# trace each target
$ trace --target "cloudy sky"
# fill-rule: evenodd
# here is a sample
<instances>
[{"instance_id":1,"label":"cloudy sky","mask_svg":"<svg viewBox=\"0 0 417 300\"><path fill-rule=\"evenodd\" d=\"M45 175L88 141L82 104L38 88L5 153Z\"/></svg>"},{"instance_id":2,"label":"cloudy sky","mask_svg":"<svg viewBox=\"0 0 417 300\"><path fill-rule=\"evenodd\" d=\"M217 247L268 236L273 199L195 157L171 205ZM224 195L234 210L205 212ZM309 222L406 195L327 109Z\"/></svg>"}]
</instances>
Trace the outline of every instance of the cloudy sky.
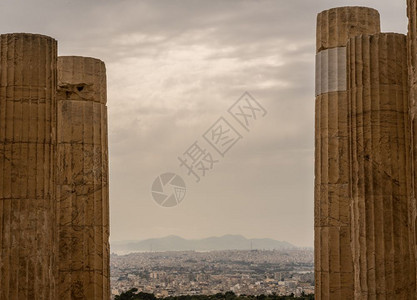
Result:
<instances>
[{"instance_id":1,"label":"cloudy sky","mask_svg":"<svg viewBox=\"0 0 417 300\"><path fill-rule=\"evenodd\" d=\"M380 11L383 31L406 32L407 23L405 1L381 0L377 1L281 0L176 0L154 1L129 0L111 1L95 0L39 1L1 0L0 5L0 33L29 32L49 35L59 40L59 55L78 55L96 57L105 61L107 67L109 120L111 241L142 239L176 234L190 239L227 234L241 234L249 238L267 237L287 241L299 246L313 246L314 114L314 87L315 21L318 12L335 6L358 5L374 7ZM209 152L216 154L201 137L222 115L243 137L222 157L217 155L218 162L197 184L177 159L196 141ZM163 172L174 172L181 176L187 184L187 195L177 207L165 208L155 203L151 194L152 181ZM264 118L258 118L247 133L226 111L246 90L268 111Z\"/></svg>"}]
</instances>

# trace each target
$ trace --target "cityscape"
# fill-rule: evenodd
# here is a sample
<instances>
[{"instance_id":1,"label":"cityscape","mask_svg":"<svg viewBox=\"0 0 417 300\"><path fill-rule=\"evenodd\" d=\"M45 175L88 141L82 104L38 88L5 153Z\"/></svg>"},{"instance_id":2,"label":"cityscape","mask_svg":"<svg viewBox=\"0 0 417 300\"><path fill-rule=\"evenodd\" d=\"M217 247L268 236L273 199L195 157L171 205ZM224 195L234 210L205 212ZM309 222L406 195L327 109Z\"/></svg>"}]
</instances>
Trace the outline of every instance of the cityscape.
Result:
<instances>
[{"instance_id":1,"label":"cityscape","mask_svg":"<svg viewBox=\"0 0 417 300\"><path fill-rule=\"evenodd\" d=\"M139 292L149 293L159 297L190 295L211 295L231 291L238 295L292 295L314 294L314 254L313 249L281 249L279 250L233 250L198 252L190 251L146 252L123 255L111 254L110 258L111 278L111 290L112 300L116 296L133 288L137 288Z\"/></svg>"},{"instance_id":2,"label":"cityscape","mask_svg":"<svg viewBox=\"0 0 417 300\"><path fill-rule=\"evenodd\" d=\"M417 299L417 0L397 1L346 1L336 4L331 1L254 1L194 0L54 1L0 1L0 137L0 300L310 300Z\"/></svg>"}]
</instances>

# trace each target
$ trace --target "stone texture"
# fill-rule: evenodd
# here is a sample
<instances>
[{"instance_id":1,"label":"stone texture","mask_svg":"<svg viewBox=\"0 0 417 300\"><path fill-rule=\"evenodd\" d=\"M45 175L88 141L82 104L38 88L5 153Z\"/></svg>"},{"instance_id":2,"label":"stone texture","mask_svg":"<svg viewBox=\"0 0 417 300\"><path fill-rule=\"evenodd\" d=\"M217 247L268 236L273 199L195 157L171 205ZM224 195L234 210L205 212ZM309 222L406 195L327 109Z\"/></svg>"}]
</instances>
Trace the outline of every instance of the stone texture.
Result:
<instances>
[{"instance_id":1,"label":"stone texture","mask_svg":"<svg viewBox=\"0 0 417 300\"><path fill-rule=\"evenodd\" d=\"M413 188L411 201L410 218L410 225L412 233L412 237L410 240L410 246L414 251L415 258L417 255L417 211L416 207L417 189L417 116L417 42L417 0L407 0L407 12L409 21L407 41L408 57L409 85L409 97L411 128L412 147L411 148L413 164L412 172L413 182L412 180Z\"/></svg>"},{"instance_id":2,"label":"stone texture","mask_svg":"<svg viewBox=\"0 0 417 300\"><path fill-rule=\"evenodd\" d=\"M57 44L55 40L46 36L30 34L0 34L0 250L0 300L50 299L54 300L56 237L55 214L56 213L54 172L56 144L56 74Z\"/></svg>"},{"instance_id":3,"label":"stone texture","mask_svg":"<svg viewBox=\"0 0 417 300\"><path fill-rule=\"evenodd\" d=\"M409 201L411 194L411 159L410 150L411 138L408 114L408 91L406 37L400 34L386 33L373 35L363 35L350 39L347 48L349 130L351 191L352 199L352 243L355 279L355 299L413 299L415 295L415 265L414 256L409 246L410 234L408 223Z\"/></svg>"},{"instance_id":4,"label":"stone texture","mask_svg":"<svg viewBox=\"0 0 417 300\"><path fill-rule=\"evenodd\" d=\"M328 49L338 47L345 47L349 38L362 34L375 34L380 32L380 18L379 13L377 10L366 7L339 7L326 10L318 14L317 21L316 48L317 52Z\"/></svg>"},{"instance_id":5,"label":"stone texture","mask_svg":"<svg viewBox=\"0 0 417 300\"><path fill-rule=\"evenodd\" d=\"M82 57L58 57L58 74L57 119L58 123L57 134L58 141L57 150L57 192L59 232L59 282L58 286L59 298L63 300L78 299L109 299L109 243L108 160L106 91L106 72L104 63L98 59Z\"/></svg>"},{"instance_id":6,"label":"stone texture","mask_svg":"<svg viewBox=\"0 0 417 300\"><path fill-rule=\"evenodd\" d=\"M353 275L353 261L350 243L351 241L349 184L347 92L345 88L340 90L316 95L315 147L315 295L316 299L353 299L354 280ZM345 47L349 38L362 34L372 34L380 32L379 14L376 10L360 7L344 7L327 10L319 14L317 18L317 52L325 51L331 48ZM337 59L338 66L329 66L327 62L328 69L337 70L346 68L344 60ZM329 75L335 72L321 70L321 72Z\"/></svg>"}]
</instances>

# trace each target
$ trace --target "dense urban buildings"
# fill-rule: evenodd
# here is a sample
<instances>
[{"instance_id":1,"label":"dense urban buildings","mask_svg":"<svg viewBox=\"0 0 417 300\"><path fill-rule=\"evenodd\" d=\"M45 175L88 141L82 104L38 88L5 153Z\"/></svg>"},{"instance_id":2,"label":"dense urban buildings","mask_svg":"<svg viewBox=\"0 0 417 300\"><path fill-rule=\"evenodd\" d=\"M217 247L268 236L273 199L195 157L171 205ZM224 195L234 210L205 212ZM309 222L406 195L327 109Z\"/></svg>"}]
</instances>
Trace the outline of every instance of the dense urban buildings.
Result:
<instances>
[{"instance_id":1,"label":"dense urban buildings","mask_svg":"<svg viewBox=\"0 0 417 300\"><path fill-rule=\"evenodd\" d=\"M301 250L290 249L286 250L234 250L201 252L187 251L133 253L126 255L111 254L111 284L113 297L132 288L148 293L152 293L159 297L186 295L211 295L232 291L238 295L257 295L266 294L288 295L292 294L297 295L314 293L313 253L311 249Z\"/></svg>"}]
</instances>

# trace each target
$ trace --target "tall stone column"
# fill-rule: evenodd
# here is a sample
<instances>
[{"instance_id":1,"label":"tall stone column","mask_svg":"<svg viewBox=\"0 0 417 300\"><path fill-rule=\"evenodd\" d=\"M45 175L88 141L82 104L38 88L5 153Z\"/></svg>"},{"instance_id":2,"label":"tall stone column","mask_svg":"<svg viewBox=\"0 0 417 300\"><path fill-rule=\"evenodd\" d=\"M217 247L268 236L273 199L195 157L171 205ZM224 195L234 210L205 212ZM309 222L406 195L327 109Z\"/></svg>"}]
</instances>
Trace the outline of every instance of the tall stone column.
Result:
<instances>
[{"instance_id":1,"label":"tall stone column","mask_svg":"<svg viewBox=\"0 0 417 300\"><path fill-rule=\"evenodd\" d=\"M409 98L411 127L412 147L411 145L412 153L412 170L413 182L412 180L413 189L411 201L410 218L410 225L412 233L412 237L410 240L410 247L413 249L415 257L417 257L417 211L416 207L417 191L417 0L407 0L407 11L409 20L407 41L408 57L409 85Z\"/></svg>"},{"instance_id":2,"label":"tall stone column","mask_svg":"<svg viewBox=\"0 0 417 300\"><path fill-rule=\"evenodd\" d=\"M62 300L81 299L109 299L110 295L109 278L109 211L108 156L106 92L106 72L104 63L98 59L83 57L58 57L58 109L57 116L58 122L57 135L58 139L57 162L57 190L59 233L59 273L58 298Z\"/></svg>"},{"instance_id":3,"label":"tall stone column","mask_svg":"<svg viewBox=\"0 0 417 300\"><path fill-rule=\"evenodd\" d=\"M54 277L56 240L55 205L55 182L54 178L56 142L56 77L57 41L44 35L23 34L0 34L0 300L11 300L56 299L54 292L55 281Z\"/></svg>"},{"instance_id":4,"label":"tall stone column","mask_svg":"<svg viewBox=\"0 0 417 300\"><path fill-rule=\"evenodd\" d=\"M368 36L364 35L350 39L347 48L349 116L351 155L352 227L352 242L355 276L355 299L415 299L415 265L414 256L410 248L410 233L408 224L409 202L411 194L411 161L410 148L411 138L408 114L408 80L406 38L403 34L385 33Z\"/></svg>"},{"instance_id":5,"label":"tall stone column","mask_svg":"<svg viewBox=\"0 0 417 300\"><path fill-rule=\"evenodd\" d=\"M352 299L354 283L353 274L353 262L350 242L351 242L349 182L347 93L346 88L346 46L348 39L360 34L372 34L380 32L380 26L379 13L373 9L362 7L342 7L328 10L320 13L317 18L316 90L315 152L315 293L316 299Z\"/></svg>"}]
</instances>

